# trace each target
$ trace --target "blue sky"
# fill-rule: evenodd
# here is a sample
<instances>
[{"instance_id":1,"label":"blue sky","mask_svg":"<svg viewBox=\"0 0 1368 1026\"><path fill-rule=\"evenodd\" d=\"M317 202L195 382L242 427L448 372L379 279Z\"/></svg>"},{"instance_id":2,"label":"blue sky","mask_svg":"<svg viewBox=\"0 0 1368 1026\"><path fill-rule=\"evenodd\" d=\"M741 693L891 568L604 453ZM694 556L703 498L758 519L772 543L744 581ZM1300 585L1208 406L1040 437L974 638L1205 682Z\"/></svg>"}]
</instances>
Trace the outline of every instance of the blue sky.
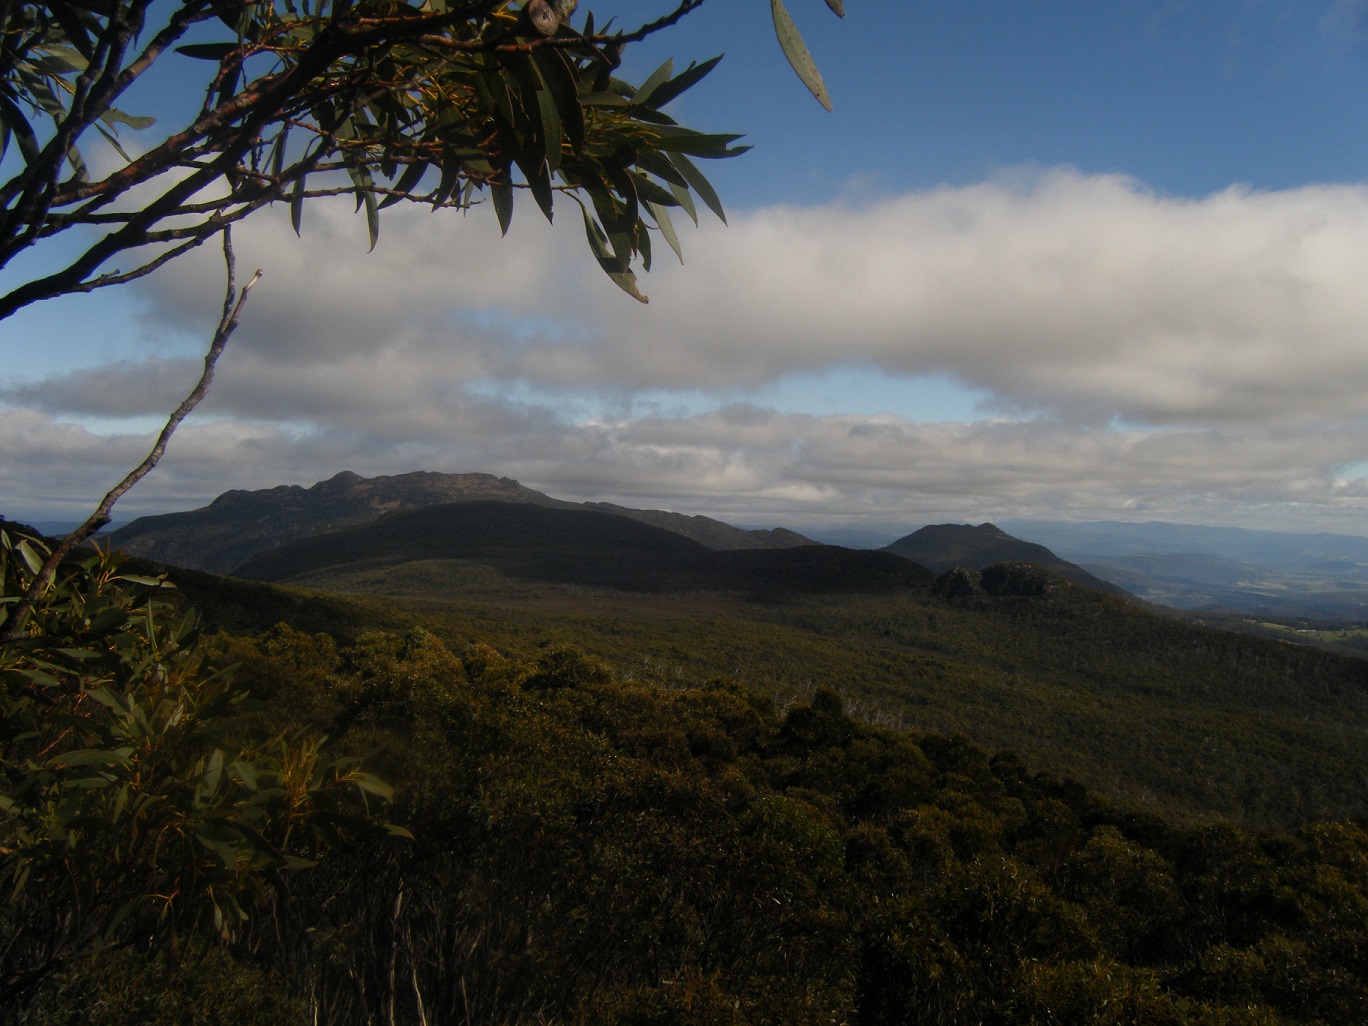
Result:
<instances>
[{"instance_id":1,"label":"blue sky","mask_svg":"<svg viewBox=\"0 0 1368 1026\"><path fill-rule=\"evenodd\" d=\"M199 506L227 488L311 483L345 469L368 475L423 469L503 474L565 498L602 499L812 530L839 523L899 525L1012 518L1165 520L1368 534L1368 31L1364 2L899 2L850 0L842 22L819 0L787 0L829 85L836 110L824 113L786 67L763 0L714 0L628 58L639 77L669 54L681 62L727 53L718 70L677 105L684 124L747 133L751 153L707 168L729 211L729 224L683 229L684 267L662 258L643 284L653 303L639 308L587 265L576 218L550 229L527 204L504 240L479 210L463 219L396 210L368 255L363 225L340 204L309 211L301 240L274 211L238 234L239 265L265 271L207 404L181 430L160 470L122 503L121 515ZM223 288L217 255L205 251L115 295L63 299L0 324L0 508L10 516L67 516L89 504L147 449L157 418L188 387ZM580 3L598 16L654 16L670 3ZM194 92L164 81L145 100L159 111Z\"/></svg>"}]
</instances>

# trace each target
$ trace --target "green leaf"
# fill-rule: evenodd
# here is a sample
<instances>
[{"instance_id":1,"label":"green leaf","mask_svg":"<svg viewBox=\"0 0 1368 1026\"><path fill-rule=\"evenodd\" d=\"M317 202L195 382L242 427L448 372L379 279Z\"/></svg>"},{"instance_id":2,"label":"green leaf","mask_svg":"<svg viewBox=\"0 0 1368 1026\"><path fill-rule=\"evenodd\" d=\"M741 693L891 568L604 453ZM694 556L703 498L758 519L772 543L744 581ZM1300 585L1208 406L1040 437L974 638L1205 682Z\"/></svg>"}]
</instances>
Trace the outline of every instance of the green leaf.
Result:
<instances>
[{"instance_id":1,"label":"green leaf","mask_svg":"<svg viewBox=\"0 0 1368 1026\"><path fill-rule=\"evenodd\" d=\"M735 156L748 151L751 147L734 147L730 144L743 137L736 134L707 134L676 126L662 126L653 129L657 137L655 141L657 149L667 152L682 152L708 159L718 159Z\"/></svg>"},{"instance_id":2,"label":"green leaf","mask_svg":"<svg viewBox=\"0 0 1368 1026\"><path fill-rule=\"evenodd\" d=\"M79 660L92 659L97 658L97 653L88 649L62 648L56 648L51 650L56 653L72 659Z\"/></svg>"},{"instance_id":3,"label":"green leaf","mask_svg":"<svg viewBox=\"0 0 1368 1026\"><path fill-rule=\"evenodd\" d=\"M163 586L171 586L164 578L160 578L143 575L129 574L122 574L116 579L126 582L155 588L159 588Z\"/></svg>"},{"instance_id":4,"label":"green leaf","mask_svg":"<svg viewBox=\"0 0 1368 1026\"><path fill-rule=\"evenodd\" d=\"M673 74L673 62L672 58L667 58L638 88L632 98L632 103L643 105L651 101L653 92L670 80Z\"/></svg>"},{"instance_id":5,"label":"green leaf","mask_svg":"<svg viewBox=\"0 0 1368 1026\"><path fill-rule=\"evenodd\" d=\"M653 107L660 108L693 86L714 69L722 58L721 54L701 64L693 64L679 75L662 84L651 93L649 99Z\"/></svg>"},{"instance_id":6,"label":"green leaf","mask_svg":"<svg viewBox=\"0 0 1368 1026\"><path fill-rule=\"evenodd\" d=\"M122 747L115 749L83 749L62 753L51 760L52 765L62 768L87 765L126 766L131 765L132 748Z\"/></svg>"},{"instance_id":7,"label":"green leaf","mask_svg":"<svg viewBox=\"0 0 1368 1026\"><path fill-rule=\"evenodd\" d=\"M393 787L374 775L366 772L358 772L351 775L348 780L360 789L366 792L385 799L393 798Z\"/></svg>"},{"instance_id":8,"label":"green leaf","mask_svg":"<svg viewBox=\"0 0 1368 1026\"><path fill-rule=\"evenodd\" d=\"M234 776L238 779L250 790L257 790L259 775L257 767L251 761L243 759L234 762L230 768Z\"/></svg>"},{"instance_id":9,"label":"green leaf","mask_svg":"<svg viewBox=\"0 0 1368 1026\"><path fill-rule=\"evenodd\" d=\"M643 222L640 230L637 234L636 240L641 259L642 268L644 272L649 272L652 266L653 255L651 233Z\"/></svg>"},{"instance_id":10,"label":"green leaf","mask_svg":"<svg viewBox=\"0 0 1368 1026\"><path fill-rule=\"evenodd\" d=\"M686 179L693 190L725 225L726 217L720 199L711 185L694 164L682 153L676 153L673 158L674 165Z\"/></svg>"},{"instance_id":11,"label":"green leaf","mask_svg":"<svg viewBox=\"0 0 1368 1026\"><path fill-rule=\"evenodd\" d=\"M155 117L149 116L130 115L118 110L111 110L101 115L100 120L109 125L122 124L134 130L143 130L157 123Z\"/></svg>"},{"instance_id":12,"label":"green leaf","mask_svg":"<svg viewBox=\"0 0 1368 1026\"><path fill-rule=\"evenodd\" d=\"M90 619L89 629L95 633L103 633L126 623L129 618L125 611L116 607L112 607L104 610Z\"/></svg>"},{"instance_id":13,"label":"green leaf","mask_svg":"<svg viewBox=\"0 0 1368 1026\"><path fill-rule=\"evenodd\" d=\"M295 181L291 192L290 203L290 209L291 225L297 236L301 233L302 218L305 194L305 183L307 179L307 174L301 174Z\"/></svg>"},{"instance_id":14,"label":"green leaf","mask_svg":"<svg viewBox=\"0 0 1368 1026\"><path fill-rule=\"evenodd\" d=\"M637 287L635 275L630 268L622 269L616 257L608 245L608 241L602 230L587 209L582 209L586 232L590 247L605 273L622 289L635 299L644 304L649 302L649 298L641 293Z\"/></svg>"},{"instance_id":15,"label":"green leaf","mask_svg":"<svg viewBox=\"0 0 1368 1026\"><path fill-rule=\"evenodd\" d=\"M377 199L373 191L369 188L361 194L366 211L368 232L371 251L377 245L380 225Z\"/></svg>"},{"instance_id":16,"label":"green leaf","mask_svg":"<svg viewBox=\"0 0 1368 1026\"><path fill-rule=\"evenodd\" d=\"M628 106L630 102L627 98L616 93L608 92L590 92L582 94L579 98L580 103L586 107L621 107Z\"/></svg>"},{"instance_id":17,"label":"green leaf","mask_svg":"<svg viewBox=\"0 0 1368 1026\"><path fill-rule=\"evenodd\" d=\"M655 220L655 224L674 252L674 256L679 257L680 263L684 264L684 250L680 248L680 242L679 235L674 234L674 224L670 218L669 209L646 199L646 207Z\"/></svg>"},{"instance_id":18,"label":"green leaf","mask_svg":"<svg viewBox=\"0 0 1368 1026\"><path fill-rule=\"evenodd\" d=\"M224 760L224 753L222 749L216 748L211 755L207 766L201 780L204 790L212 793L217 790L221 779Z\"/></svg>"},{"instance_id":19,"label":"green leaf","mask_svg":"<svg viewBox=\"0 0 1368 1026\"><path fill-rule=\"evenodd\" d=\"M831 11L839 17L844 17L843 0L826 0L826 2Z\"/></svg>"},{"instance_id":20,"label":"green leaf","mask_svg":"<svg viewBox=\"0 0 1368 1026\"><path fill-rule=\"evenodd\" d=\"M400 177L392 186L393 193L382 200L379 205L380 210L398 202L410 193L416 187L426 171L428 166L420 161L415 161L407 166Z\"/></svg>"},{"instance_id":21,"label":"green leaf","mask_svg":"<svg viewBox=\"0 0 1368 1026\"><path fill-rule=\"evenodd\" d=\"M620 272L628 270L634 250L632 235L636 226L635 197L631 200L633 207L632 215L628 217L618 201L611 192L597 185L586 185L585 190L589 195L594 206L598 221L615 258L611 270Z\"/></svg>"},{"instance_id":22,"label":"green leaf","mask_svg":"<svg viewBox=\"0 0 1368 1026\"><path fill-rule=\"evenodd\" d=\"M125 161L132 161L129 155L122 147L114 133L97 122L95 126L97 130L101 135Z\"/></svg>"},{"instance_id":23,"label":"green leaf","mask_svg":"<svg viewBox=\"0 0 1368 1026\"><path fill-rule=\"evenodd\" d=\"M15 548L18 554L30 572L36 574L41 570L44 561L35 550L34 546L26 539L21 539Z\"/></svg>"},{"instance_id":24,"label":"green leaf","mask_svg":"<svg viewBox=\"0 0 1368 1026\"><path fill-rule=\"evenodd\" d=\"M7 140L11 131L17 139L21 152L26 162L32 162L38 159L40 151L36 135L29 123L18 108L4 93L0 93L0 119L5 123Z\"/></svg>"},{"instance_id":25,"label":"green leaf","mask_svg":"<svg viewBox=\"0 0 1368 1026\"><path fill-rule=\"evenodd\" d=\"M364 205L366 212L370 249L373 250L378 240L379 228L378 206L374 191L374 180L363 157L344 151L343 158L349 175L352 180L357 196L356 206L358 210ZM358 128L354 120L348 119L339 126L337 134L340 139L352 139L359 138Z\"/></svg>"},{"instance_id":26,"label":"green leaf","mask_svg":"<svg viewBox=\"0 0 1368 1026\"><path fill-rule=\"evenodd\" d=\"M677 184L671 181L670 188L678 201L680 206L689 216L696 226L698 222L697 210L692 195L689 191L686 184Z\"/></svg>"},{"instance_id":27,"label":"green leaf","mask_svg":"<svg viewBox=\"0 0 1368 1026\"><path fill-rule=\"evenodd\" d=\"M491 197L501 230L501 234L506 236L510 226L513 212L513 190L506 171L501 180L491 185Z\"/></svg>"},{"instance_id":28,"label":"green leaf","mask_svg":"<svg viewBox=\"0 0 1368 1026\"><path fill-rule=\"evenodd\" d=\"M217 63L238 50L240 45L235 42L188 44L174 48L176 52L195 59L210 61Z\"/></svg>"},{"instance_id":29,"label":"green leaf","mask_svg":"<svg viewBox=\"0 0 1368 1026\"><path fill-rule=\"evenodd\" d=\"M520 163L520 168L524 173L529 189L548 222L553 221L553 191L548 164L542 159L530 165Z\"/></svg>"},{"instance_id":30,"label":"green leaf","mask_svg":"<svg viewBox=\"0 0 1368 1026\"><path fill-rule=\"evenodd\" d=\"M625 263L629 260L632 252L636 226L640 220L639 209L639 200L635 181L630 172L622 168L605 168L607 175L613 187L625 205L614 226L604 221L605 227L610 228L610 238L613 238L615 248ZM600 219L604 212L600 209Z\"/></svg>"},{"instance_id":31,"label":"green leaf","mask_svg":"<svg viewBox=\"0 0 1368 1026\"><path fill-rule=\"evenodd\" d=\"M788 60L800 79L809 89L821 105L828 111L832 111L832 104L821 76L812 57L781 0L771 0L772 15L777 38Z\"/></svg>"},{"instance_id":32,"label":"green leaf","mask_svg":"<svg viewBox=\"0 0 1368 1026\"><path fill-rule=\"evenodd\" d=\"M640 149L637 154L635 163L637 167L673 185L682 186L687 186L687 182L665 155L649 149Z\"/></svg>"},{"instance_id":33,"label":"green leaf","mask_svg":"<svg viewBox=\"0 0 1368 1026\"><path fill-rule=\"evenodd\" d=\"M679 206L678 200L672 192L656 183L645 176L635 172L629 172L632 181L635 186L637 196L641 200L665 206Z\"/></svg>"},{"instance_id":34,"label":"green leaf","mask_svg":"<svg viewBox=\"0 0 1368 1026\"><path fill-rule=\"evenodd\" d=\"M550 170L554 171L559 168L564 137L561 118L554 99L549 90L543 87L535 89L535 93L544 146L545 161Z\"/></svg>"},{"instance_id":35,"label":"green leaf","mask_svg":"<svg viewBox=\"0 0 1368 1026\"><path fill-rule=\"evenodd\" d=\"M575 77L562 51L558 49L540 48L533 52L533 65L544 86L545 91L554 103L564 135L574 153L582 152L585 140L585 127L581 102ZM559 167L559 159L551 167Z\"/></svg>"}]
</instances>

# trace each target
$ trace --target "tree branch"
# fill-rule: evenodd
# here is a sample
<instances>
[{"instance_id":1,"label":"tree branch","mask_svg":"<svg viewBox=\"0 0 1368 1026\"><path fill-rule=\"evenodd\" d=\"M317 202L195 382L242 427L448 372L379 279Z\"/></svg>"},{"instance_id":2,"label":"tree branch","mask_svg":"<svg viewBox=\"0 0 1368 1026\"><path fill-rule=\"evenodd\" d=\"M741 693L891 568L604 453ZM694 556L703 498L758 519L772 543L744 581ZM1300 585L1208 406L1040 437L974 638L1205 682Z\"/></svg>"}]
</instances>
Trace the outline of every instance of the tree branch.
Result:
<instances>
[{"instance_id":1,"label":"tree branch","mask_svg":"<svg viewBox=\"0 0 1368 1026\"><path fill-rule=\"evenodd\" d=\"M223 230L226 271L226 288L222 314L204 361L204 369L194 388L171 414L146 458L106 495L86 521L55 547L26 591L0 627L0 645L22 638L24 626L34 605L51 583L61 562L75 548L110 522L110 514L115 503L150 472L160 461L175 430L205 397L212 382L215 367L239 321L249 293L263 273L258 269L240 291L236 288L235 261L229 227Z\"/></svg>"}]
</instances>

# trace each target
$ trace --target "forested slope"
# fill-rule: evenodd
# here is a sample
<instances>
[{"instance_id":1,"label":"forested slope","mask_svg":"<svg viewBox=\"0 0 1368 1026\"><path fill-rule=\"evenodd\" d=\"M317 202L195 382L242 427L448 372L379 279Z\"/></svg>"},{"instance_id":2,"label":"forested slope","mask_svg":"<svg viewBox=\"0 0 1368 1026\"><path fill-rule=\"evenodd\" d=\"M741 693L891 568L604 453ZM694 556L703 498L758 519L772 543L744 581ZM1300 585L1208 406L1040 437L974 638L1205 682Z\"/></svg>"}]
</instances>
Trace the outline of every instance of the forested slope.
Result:
<instances>
[{"instance_id":1,"label":"forested slope","mask_svg":"<svg viewBox=\"0 0 1368 1026\"><path fill-rule=\"evenodd\" d=\"M1185 827L1124 811L1051 774L1032 774L1012 755L992 756L961 738L878 729L852 719L829 689L781 711L739 681L669 689L628 681L575 649L552 648L533 661L512 660L483 645L456 655L429 633L371 634L349 649L281 627L258 640L221 639L217 646L274 721L326 723L398 788L391 814L412 828L414 840L374 841L337 852L287 882L290 900L263 903L227 949L207 956L193 943L180 949L192 968L124 951L56 986L31 1022L171 1022L203 992L222 995L200 1022L685 1024L1105 1023L1340 1024L1368 1017L1368 837L1361 822L1310 824L1293 833L1259 834L1225 821Z\"/></svg>"},{"instance_id":2,"label":"forested slope","mask_svg":"<svg viewBox=\"0 0 1368 1026\"><path fill-rule=\"evenodd\" d=\"M455 648L482 641L520 658L535 658L546 646L571 643L608 661L623 675L663 683L698 683L727 674L778 700L805 699L819 685L835 689L855 714L876 722L967 736L990 750L1015 750L1032 765L1067 774L1121 802L1185 819L1219 813L1259 827L1293 827L1304 821L1360 814L1368 801L1368 663L1306 647L1183 624L1022 563L949 573L938 580L891 554L813 547L764 552L712 552L674 535L662 549L652 528L600 514L573 513L574 535L557 534L568 514L526 507L514 518L490 507L491 534L476 529L477 503L453 522L438 508L402 515L403 533L357 529L358 545L335 547L341 534L276 550L269 563L280 575L353 593L305 593L213 578L181 582L214 623L260 631L281 619L350 639L367 623L425 626Z\"/></svg>"}]
</instances>

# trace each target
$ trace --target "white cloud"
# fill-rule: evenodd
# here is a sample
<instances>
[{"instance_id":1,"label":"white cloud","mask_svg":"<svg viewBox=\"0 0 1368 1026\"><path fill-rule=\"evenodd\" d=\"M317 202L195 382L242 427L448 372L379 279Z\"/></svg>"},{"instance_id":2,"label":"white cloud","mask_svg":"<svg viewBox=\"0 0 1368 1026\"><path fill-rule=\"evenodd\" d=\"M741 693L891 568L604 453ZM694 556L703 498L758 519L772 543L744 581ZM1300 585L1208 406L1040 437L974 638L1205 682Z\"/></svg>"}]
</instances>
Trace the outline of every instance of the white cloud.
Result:
<instances>
[{"instance_id":1,"label":"white cloud","mask_svg":"<svg viewBox=\"0 0 1368 1026\"><path fill-rule=\"evenodd\" d=\"M550 231L527 209L511 239L499 241L488 218L400 211L386 225L378 252L364 255L363 228L342 204L314 210L298 243L282 219L257 222L238 245L268 272L233 346L282 377L298 400L316 375L344 373L349 361L374 365L381 376L523 381L546 390L615 392L703 388L738 396L783 377L858 362L904 376L945 374L992 393L1002 408L1075 418L1167 424L1296 422L1368 412L1368 395L1355 384L1367 370L1368 187L1324 185L1264 194L1234 188L1198 201L1160 197L1125 178L1057 171L1036 178L917 193L860 206L776 207L733 216L731 228L709 223L685 235L687 266L661 265L645 282L653 303L645 309L617 294L590 264L577 231ZM214 312L218 267L207 252L152 283L158 316L178 325Z\"/></svg>"},{"instance_id":2,"label":"white cloud","mask_svg":"<svg viewBox=\"0 0 1368 1026\"><path fill-rule=\"evenodd\" d=\"M528 204L503 241L489 218L394 210L375 253L366 254L364 223L344 204L315 206L298 241L283 215L245 225L237 234L239 273L259 265L266 273L222 362L213 393L136 501L204 500L227 488L308 482L338 471L489 470L569 497L602 498L782 522L839 509L872 517L1147 514L1168 519L1360 516L1365 492L1343 469L1368 459L1368 289L1368 187L1325 185L1271 193L1233 188L1199 200L1160 197L1130 179L1058 171L864 202L760 209L683 233L687 265L680 269L662 245L644 309L615 291L586 255L577 223L548 229ZM46 496L50 461L103 467L117 462L131 442L79 433L57 417L144 415L171 407L195 375L195 361L171 359L52 373L46 380L0 388L0 446L6 495ZM868 409L863 394L837 396L839 415L761 410L746 399L776 381L855 365L908 381L943 375L989 394L991 417L968 423L925 423ZM151 312L141 328L207 336L222 299L221 259L205 250L139 285ZM692 397L673 418L652 414L670 394Z\"/></svg>"}]
</instances>

